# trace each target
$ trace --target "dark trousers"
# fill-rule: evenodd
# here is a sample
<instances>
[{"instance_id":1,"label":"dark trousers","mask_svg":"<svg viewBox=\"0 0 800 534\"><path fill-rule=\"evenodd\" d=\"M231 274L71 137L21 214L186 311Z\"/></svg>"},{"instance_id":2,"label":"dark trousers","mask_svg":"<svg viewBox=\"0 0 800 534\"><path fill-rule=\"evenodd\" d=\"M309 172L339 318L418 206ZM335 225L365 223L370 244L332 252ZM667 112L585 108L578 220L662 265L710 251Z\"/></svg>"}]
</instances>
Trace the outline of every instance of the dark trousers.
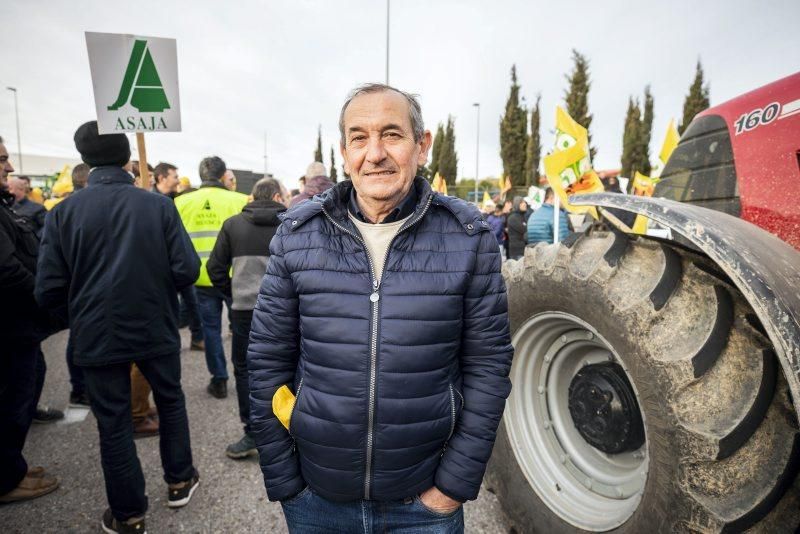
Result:
<instances>
[{"instance_id":1,"label":"dark trousers","mask_svg":"<svg viewBox=\"0 0 800 534\"><path fill-rule=\"evenodd\" d=\"M247 362L247 351L253 311L231 310L232 328L232 358L240 419L244 426L245 434L250 432L249 416L250 412L249 389Z\"/></svg>"},{"instance_id":2,"label":"dark trousers","mask_svg":"<svg viewBox=\"0 0 800 534\"><path fill-rule=\"evenodd\" d=\"M0 359L0 495L7 493L14 489L24 477L28 468L22 453L28 431L31 425L36 405L37 363L40 353L38 343L12 340L3 340L3 350Z\"/></svg>"},{"instance_id":3,"label":"dark trousers","mask_svg":"<svg viewBox=\"0 0 800 534\"><path fill-rule=\"evenodd\" d=\"M78 395L85 392L85 386L82 367L77 366L74 362L74 351L71 333L67 343L66 356L68 370L72 393Z\"/></svg>"},{"instance_id":4,"label":"dark trousers","mask_svg":"<svg viewBox=\"0 0 800 534\"><path fill-rule=\"evenodd\" d=\"M44 355L39 344L37 344L36 349L35 380L34 400L32 406L33 414L35 415L36 408L40 400L42 394L47 368Z\"/></svg>"},{"instance_id":5,"label":"dark trousers","mask_svg":"<svg viewBox=\"0 0 800 534\"><path fill-rule=\"evenodd\" d=\"M144 515L147 509L148 501L145 492L145 481L134 443L131 413L131 401L130 362L105 366L83 367L84 375L92 410L97 420L100 442L101 459L108 501L114 516L121 521ZM184 395L180 384L181 370L179 352L172 355L136 360L136 364L151 386L160 419L160 452L165 482L176 483L189 480L195 472L192 461L189 428Z\"/></svg>"},{"instance_id":6,"label":"dark trousers","mask_svg":"<svg viewBox=\"0 0 800 534\"><path fill-rule=\"evenodd\" d=\"M199 341L203 340L203 331L198 306L196 291L194 286L190 285L179 292L180 299L180 311L179 324L183 327L188 325L190 329L192 341Z\"/></svg>"}]
</instances>

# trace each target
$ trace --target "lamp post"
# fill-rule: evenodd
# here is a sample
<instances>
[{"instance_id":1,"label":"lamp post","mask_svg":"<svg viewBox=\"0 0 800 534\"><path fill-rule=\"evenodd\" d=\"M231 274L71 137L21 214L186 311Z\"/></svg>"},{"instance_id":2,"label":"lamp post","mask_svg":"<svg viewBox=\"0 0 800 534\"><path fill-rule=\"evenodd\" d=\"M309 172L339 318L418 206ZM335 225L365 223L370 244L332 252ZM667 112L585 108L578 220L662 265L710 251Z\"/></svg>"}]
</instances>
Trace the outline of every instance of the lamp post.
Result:
<instances>
[{"instance_id":1,"label":"lamp post","mask_svg":"<svg viewBox=\"0 0 800 534\"><path fill-rule=\"evenodd\" d=\"M20 173L24 173L20 133L20 128L18 108L17 95L17 89L13 87L7 87L7 90L12 91L14 94L15 111L16 119L17 145L18 147L18 159L19 163Z\"/></svg>"},{"instance_id":2,"label":"lamp post","mask_svg":"<svg viewBox=\"0 0 800 534\"><path fill-rule=\"evenodd\" d=\"M390 0L387 0L387 5L386 28L386 57L385 72L386 85L389 85L389 58L390 36Z\"/></svg>"},{"instance_id":3,"label":"lamp post","mask_svg":"<svg viewBox=\"0 0 800 534\"><path fill-rule=\"evenodd\" d=\"M476 161L475 184L474 190L475 194L475 199L476 205L480 206L478 198L479 167L479 149L480 127L480 103L475 102L472 106L476 107L477 115L476 143Z\"/></svg>"}]
</instances>

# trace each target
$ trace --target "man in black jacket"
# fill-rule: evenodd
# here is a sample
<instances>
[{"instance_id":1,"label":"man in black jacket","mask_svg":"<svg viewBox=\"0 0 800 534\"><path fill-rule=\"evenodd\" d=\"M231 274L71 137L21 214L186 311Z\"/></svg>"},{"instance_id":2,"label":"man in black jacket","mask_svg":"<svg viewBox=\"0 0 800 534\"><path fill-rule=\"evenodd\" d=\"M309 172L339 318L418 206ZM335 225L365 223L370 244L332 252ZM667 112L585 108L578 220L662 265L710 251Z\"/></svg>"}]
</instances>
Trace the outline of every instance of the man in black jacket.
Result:
<instances>
[{"instance_id":1,"label":"man in black jacket","mask_svg":"<svg viewBox=\"0 0 800 534\"><path fill-rule=\"evenodd\" d=\"M240 418L244 426L244 436L238 441L228 446L225 452L230 458L239 459L257 454L255 442L250 432L249 416L250 412L248 374L246 357L253 312L261 280L265 272L269 253L269 245L280 223L278 215L286 210L285 200L281 184L276 179L264 178L256 183L252 191L253 201L244 207L241 214L232 217L225 221L218 236L207 265L209 276L214 286L232 300L231 314L232 326L232 356ZM232 267L233 279L229 274Z\"/></svg>"},{"instance_id":2,"label":"man in black jacket","mask_svg":"<svg viewBox=\"0 0 800 534\"><path fill-rule=\"evenodd\" d=\"M520 259L523 255L527 237L527 230L526 225L528 213L528 208L527 203L523 197L515 196L513 200L511 213L507 216L508 250L508 259Z\"/></svg>"},{"instance_id":3,"label":"man in black jacket","mask_svg":"<svg viewBox=\"0 0 800 534\"><path fill-rule=\"evenodd\" d=\"M42 307L67 308L76 364L82 367L91 405L98 424L101 458L110 508L104 513L103 526L106 532L144 531L144 515L147 509L144 478L133 441L130 370L133 361L152 387L161 422L160 449L170 508L187 505L200 480L193 465L184 395L180 383L180 341L177 324L177 290L192 284L198 275L200 263L171 199L133 187L133 177L121 167L129 161L130 147L124 134L98 135L96 120L78 127L74 139L83 160L92 168L88 186L55 207L47 216L36 278L36 298Z\"/></svg>"},{"instance_id":4,"label":"man in black jacket","mask_svg":"<svg viewBox=\"0 0 800 534\"><path fill-rule=\"evenodd\" d=\"M45 474L42 467L29 468L22 454L25 440L33 418L37 393L37 359L39 355L39 342L48 334L45 316L34 301L34 286L38 241L29 222L10 210L15 198L7 189L7 175L14 171L2 139L0 137L0 284L4 304L0 308L0 337L4 347L0 354L0 502L11 502L39 497L56 489L59 484L57 479Z\"/></svg>"}]
</instances>

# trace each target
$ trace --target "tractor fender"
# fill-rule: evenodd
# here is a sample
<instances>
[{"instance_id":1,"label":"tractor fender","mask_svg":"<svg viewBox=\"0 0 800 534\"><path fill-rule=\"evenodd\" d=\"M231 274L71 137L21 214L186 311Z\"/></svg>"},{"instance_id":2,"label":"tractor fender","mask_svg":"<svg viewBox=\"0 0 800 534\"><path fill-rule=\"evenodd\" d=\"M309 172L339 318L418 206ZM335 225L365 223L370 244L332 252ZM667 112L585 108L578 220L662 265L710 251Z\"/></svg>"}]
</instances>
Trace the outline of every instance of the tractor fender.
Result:
<instances>
[{"instance_id":1,"label":"tractor fender","mask_svg":"<svg viewBox=\"0 0 800 534\"><path fill-rule=\"evenodd\" d=\"M770 233L751 223L724 213L667 199L604 193L571 196L569 202L574 205L613 208L640 214L681 235L700 251L709 257L731 280L755 311L773 345L789 385L796 413L800 414L800 252Z\"/></svg>"}]
</instances>

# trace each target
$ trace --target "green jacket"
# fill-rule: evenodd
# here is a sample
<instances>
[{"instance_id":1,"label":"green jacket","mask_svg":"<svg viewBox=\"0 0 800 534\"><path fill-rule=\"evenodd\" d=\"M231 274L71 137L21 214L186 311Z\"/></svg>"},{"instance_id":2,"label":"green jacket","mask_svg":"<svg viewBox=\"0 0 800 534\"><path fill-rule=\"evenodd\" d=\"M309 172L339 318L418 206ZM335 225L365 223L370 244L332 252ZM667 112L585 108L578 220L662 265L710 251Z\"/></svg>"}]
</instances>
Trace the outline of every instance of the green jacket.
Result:
<instances>
[{"instance_id":1,"label":"green jacket","mask_svg":"<svg viewBox=\"0 0 800 534\"><path fill-rule=\"evenodd\" d=\"M219 232L225 220L240 213L247 203L248 197L244 194L227 190L220 184L216 183L204 182L198 190L178 196L175 201L180 216L201 261L200 275L194 285L211 288L212 284L207 272L206 264L213 249Z\"/></svg>"}]
</instances>

